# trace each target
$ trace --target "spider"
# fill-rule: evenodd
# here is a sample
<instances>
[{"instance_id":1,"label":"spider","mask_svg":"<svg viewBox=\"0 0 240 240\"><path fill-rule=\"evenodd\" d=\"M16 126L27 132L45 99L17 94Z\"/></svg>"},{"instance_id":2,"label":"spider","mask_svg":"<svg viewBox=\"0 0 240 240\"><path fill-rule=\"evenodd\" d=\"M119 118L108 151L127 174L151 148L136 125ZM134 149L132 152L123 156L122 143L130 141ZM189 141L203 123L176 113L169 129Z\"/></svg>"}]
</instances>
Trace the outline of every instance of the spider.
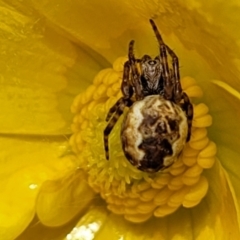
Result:
<instances>
[{"instance_id":1,"label":"spider","mask_svg":"<svg viewBox=\"0 0 240 240\"><path fill-rule=\"evenodd\" d=\"M174 51L165 44L153 20L150 18L150 22L158 42L160 54L154 58L145 55L140 59L135 58L133 51L134 41L130 41L128 51L128 60L124 65L122 82L121 86L122 96L110 109L107 115L106 120L108 123L104 131L104 142L106 159L109 160L109 156L108 137L117 121L124 111L125 107L130 108L123 121L121 132L121 136L122 148L126 158L135 166L140 170L146 172L157 172L169 167L176 161L177 157L181 152L185 143L190 140L193 114L193 107L187 94L183 92L180 81L179 64L178 58ZM172 63L170 68L168 61L168 55L172 58Z\"/></svg>"}]
</instances>

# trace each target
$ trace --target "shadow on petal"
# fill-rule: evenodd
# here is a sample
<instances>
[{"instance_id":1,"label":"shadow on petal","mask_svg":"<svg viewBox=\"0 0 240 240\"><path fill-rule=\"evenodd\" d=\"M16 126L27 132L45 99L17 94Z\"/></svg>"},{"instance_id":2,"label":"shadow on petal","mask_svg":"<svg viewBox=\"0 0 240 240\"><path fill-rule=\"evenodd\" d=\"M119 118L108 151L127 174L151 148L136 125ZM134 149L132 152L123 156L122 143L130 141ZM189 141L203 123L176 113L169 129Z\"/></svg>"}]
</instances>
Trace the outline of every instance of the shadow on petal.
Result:
<instances>
[{"instance_id":1,"label":"shadow on petal","mask_svg":"<svg viewBox=\"0 0 240 240\"><path fill-rule=\"evenodd\" d=\"M64 224L68 222L76 216L81 211L86 210L91 201L95 196L95 194L92 189L88 186L87 179L87 175L81 170L76 170L75 172L68 175L60 179L51 181L46 181L42 186L38 195L36 206L36 211L39 219L42 224L53 227L59 226Z\"/></svg>"}]
</instances>

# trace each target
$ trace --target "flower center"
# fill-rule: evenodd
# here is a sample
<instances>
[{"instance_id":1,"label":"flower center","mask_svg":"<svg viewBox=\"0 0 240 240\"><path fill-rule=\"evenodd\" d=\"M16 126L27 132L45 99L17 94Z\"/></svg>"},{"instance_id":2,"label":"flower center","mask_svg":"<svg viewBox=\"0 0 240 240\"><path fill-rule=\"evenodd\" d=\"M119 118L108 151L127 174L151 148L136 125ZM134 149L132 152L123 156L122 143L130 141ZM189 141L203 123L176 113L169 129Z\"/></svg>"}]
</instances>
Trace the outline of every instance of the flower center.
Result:
<instances>
[{"instance_id":1,"label":"flower center","mask_svg":"<svg viewBox=\"0 0 240 240\"><path fill-rule=\"evenodd\" d=\"M120 130L123 116L120 117L109 137L110 161L106 160L103 143L103 132L107 124L105 120L107 114L109 110L122 95L120 88L122 79L122 75L123 65L127 58L119 58L113 63L113 68L105 69L99 72L95 78L92 85L84 92L78 95L75 99L72 106L72 111L75 115L72 126L73 134L70 140L72 148L79 160L79 166L87 172L89 185L106 201L109 210L116 214L121 214L128 220L134 222L144 222L152 216L161 217L171 214L181 206L188 208L196 206L206 194L208 189L208 182L206 178L203 174L203 169L211 168L214 164L216 151L216 145L208 139L206 127L210 126L212 122L212 118L208 113L208 108L204 103L193 104L194 110L194 115L192 125L192 133L190 141L185 145L183 150L174 164L166 170L155 173L142 172L136 168L126 159L122 150L120 135ZM193 78L189 77L184 77L181 81L183 90L192 100L202 96L202 91Z\"/></svg>"}]
</instances>

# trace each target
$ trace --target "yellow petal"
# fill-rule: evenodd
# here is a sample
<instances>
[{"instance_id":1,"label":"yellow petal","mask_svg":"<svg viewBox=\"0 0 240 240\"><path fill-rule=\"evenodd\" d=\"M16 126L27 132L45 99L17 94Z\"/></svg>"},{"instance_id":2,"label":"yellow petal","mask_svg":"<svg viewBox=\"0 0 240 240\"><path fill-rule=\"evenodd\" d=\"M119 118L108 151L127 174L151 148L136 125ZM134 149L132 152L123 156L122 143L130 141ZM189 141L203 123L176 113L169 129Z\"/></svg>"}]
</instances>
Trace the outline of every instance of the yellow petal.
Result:
<instances>
[{"instance_id":1,"label":"yellow petal","mask_svg":"<svg viewBox=\"0 0 240 240\"><path fill-rule=\"evenodd\" d=\"M36 8L42 15L46 17L59 28L64 29L68 33L68 37L72 37L85 43L94 48L98 47L103 48L110 48L109 36L114 39L118 38L119 39L123 32L130 27L129 22L133 27L136 22L136 14L125 14L126 12L130 13L129 9L124 1L120 2L113 2L108 0L103 2L93 1L87 4L81 1L72 1L70 5L67 1L31 1L32 6ZM120 25L118 19L122 20ZM101 11L96 10L101 8ZM124 15L124 18L120 17Z\"/></svg>"},{"instance_id":2,"label":"yellow petal","mask_svg":"<svg viewBox=\"0 0 240 240\"><path fill-rule=\"evenodd\" d=\"M101 229L102 225L105 224L107 218L109 213L108 213L107 209L103 206L101 201L95 201L95 206L92 206L80 220L76 218L68 223L60 227L47 227L41 224L38 219L34 220L26 231L21 234L16 240L44 240L42 239L50 240L54 239L55 240L64 240L62 239L70 240L75 238L72 237L76 237L75 239L80 239L90 239L88 238L82 238L88 236L92 236L97 237L98 233ZM93 238L96 239L98 238Z\"/></svg>"},{"instance_id":3,"label":"yellow petal","mask_svg":"<svg viewBox=\"0 0 240 240\"><path fill-rule=\"evenodd\" d=\"M43 184L37 199L37 205L36 210L38 217L43 224L49 226L57 226L62 225L68 222L76 215L81 211L87 208L89 202L93 199L95 194L92 189L88 186L86 173L81 170L76 171L72 172L68 175L54 181L48 181Z\"/></svg>"},{"instance_id":4,"label":"yellow petal","mask_svg":"<svg viewBox=\"0 0 240 240\"><path fill-rule=\"evenodd\" d=\"M232 184L235 190L238 203L240 203L240 188L239 190L240 178L239 176L240 168L239 160L240 152L239 144L240 140L240 127L239 129L240 115L239 108L240 102L238 97L240 93L235 89L233 89L231 85L219 81L213 80L212 91L215 97L208 97L208 99L211 103L212 113L214 120L213 129L210 130L214 140L216 139L218 150L218 155L219 159L226 170L227 171Z\"/></svg>"},{"instance_id":5,"label":"yellow petal","mask_svg":"<svg viewBox=\"0 0 240 240\"><path fill-rule=\"evenodd\" d=\"M69 128L71 123L72 117L69 107L75 95L87 86L94 74L94 70L97 71L107 62L102 58L96 59L96 56L86 53L85 49L78 47L63 37L52 29L42 20L36 15L25 15L4 3L0 3L0 44L1 48L0 65L0 104L1 108L0 129L0 133L35 134L66 134L71 132Z\"/></svg>"},{"instance_id":6,"label":"yellow petal","mask_svg":"<svg viewBox=\"0 0 240 240\"><path fill-rule=\"evenodd\" d=\"M72 240L83 239L90 240L97 239L99 232L103 226L106 222L109 213L107 211L104 207L94 207L89 210L82 218L73 229L68 233L64 239L65 240ZM112 238L111 234L109 234L108 237L101 239L109 239L110 235L112 240Z\"/></svg>"},{"instance_id":7,"label":"yellow petal","mask_svg":"<svg viewBox=\"0 0 240 240\"><path fill-rule=\"evenodd\" d=\"M35 203L38 191L42 183L47 180L59 177L67 171L71 171L76 166L73 159L69 157L63 157L61 156L67 152L67 144L66 139L62 137L49 139L50 138L37 138L31 137L23 139L20 138L2 137L0 138L1 146L1 153L0 186L1 190L0 197L0 235L2 239L7 240L15 239L27 226L31 221L35 213Z\"/></svg>"},{"instance_id":8,"label":"yellow petal","mask_svg":"<svg viewBox=\"0 0 240 240\"><path fill-rule=\"evenodd\" d=\"M166 34L173 33L181 42L185 49L193 49L210 65L206 68L200 69L201 64L200 60L190 61L186 62L183 66L193 65L193 72L198 67L196 74L202 74L209 70L216 71L218 75L230 82L239 89L238 85L239 57L238 51L239 47L239 10L237 1L227 1L223 2L219 0L215 1L211 4L206 1L194 1L190 0L186 1L151 1L139 0L137 4L133 1L124 0L120 2L112 1L108 0L99 2L95 0L87 4L83 1L73 0L70 4L64 0L46 1L33 0L35 1L29 1L33 7L50 21L57 27L64 30L67 37L87 44L105 56L112 60L125 53L128 41L133 38L139 40L139 48L141 55L148 52L147 49L152 48L154 42L152 32L147 27L147 22L149 18L154 18L162 32ZM206 31L198 31L202 27ZM140 49L145 47L145 53ZM101 12L96 10L101 8Z\"/></svg>"}]
</instances>

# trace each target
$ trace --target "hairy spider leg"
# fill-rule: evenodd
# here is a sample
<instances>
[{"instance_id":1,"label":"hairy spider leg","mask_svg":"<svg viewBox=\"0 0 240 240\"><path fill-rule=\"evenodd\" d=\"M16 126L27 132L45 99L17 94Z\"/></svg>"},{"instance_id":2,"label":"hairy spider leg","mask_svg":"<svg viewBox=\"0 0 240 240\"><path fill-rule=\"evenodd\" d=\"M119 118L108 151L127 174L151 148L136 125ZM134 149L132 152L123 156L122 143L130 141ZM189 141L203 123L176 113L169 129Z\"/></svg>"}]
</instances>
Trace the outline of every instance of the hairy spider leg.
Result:
<instances>
[{"instance_id":1,"label":"hairy spider leg","mask_svg":"<svg viewBox=\"0 0 240 240\"><path fill-rule=\"evenodd\" d=\"M150 19L150 23L152 26L154 32L159 44L160 52L160 60L162 64L163 68L164 89L164 98L168 100L171 100L172 98L173 88L173 84L171 80L171 75L172 75L169 70L168 62L167 57L167 47L163 41L163 40L159 32L157 27L152 19Z\"/></svg>"},{"instance_id":2,"label":"hairy spider leg","mask_svg":"<svg viewBox=\"0 0 240 240\"><path fill-rule=\"evenodd\" d=\"M108 137L116 123L119 118L122 114L126 105L126 104L123 98L121 98L117 101L118 105L118 106L115 112L110 120L108 124L104 130L104 139L105 155L107 160L109 160L109 150ZM116 105L115 103L114 107Z\"/></svg>"},{"instance_id":3,"label":"hairy spider leg","mask_svg":"<svg viewBox=\"0 0 240 240\"><path fill-rule=\"evenodd\" d=\"M131 83L130 82L130 61L126 61L124 65L123 76L122 80L121 89L123 96L124 99L130 99L132 97L133 93L133 88Z\"/></svg>"},{"instance_id":4,"label":"hairy spider leg","mask_svg":"<svg viewBox=\"0 0 240 240\"><path fill-rule=\"evenodd\" d=\"M187 142L190 140L191 134L192 121L194 112L193 111L193 105L192 105L188 96L185 92L182 92L182 96L183 102L181 105L181 107L185 112L187 117L188 127Z\"/></svg>"},{"instance_id":5,"label":"hairy spider leg","mask_svg":"<svg viewBox=\"0 0 240 240\"><path fill-rule=\"evenodd\" d=\"M118 101L110 108L106 118L107 123L109 120L119 107L120 102L124 99L126 100L131 98L133 94L133 89L129 82L130 64L128 60L124 65L123 76L121 87L121 89L123 96L122 98L118 99Z\"/></svg>"},{"instance_id":6,"label":"hairy spider leg","mask_svg":"<svg viewBox=\"0 0 240 240\"><path fill-rule=\"evenodd\" d=\"M175 81L174 88L174 101L175 103L179 103L181 101L182 97L182 89L180 81L179 65L179 61L177 56L171 48L166 45L167 51L171 57L172 59L172 63L173 73Z\"/></svg>"},{"instance_id":7,"label":"hairy spider leg","mask_svg":"<svg viewBox=\"0 0 240 240\"><path fill-rule=\"evenodd\" d=\"M133 53L134 45L134 40L131 40L129 44L129 50L128 52L129 62L131 70L131 81L132 81L130 85L134 86L135 96L136 94L136 100L140 100L144 98L143 92L142 91L142 87L140 81L140 74L137 67L137 63L141 61L140 59L135 59L134 52ZM128 82L130 82L130 80L128 77ZM124 81L123 82L124 84Z\"/></svg>"},{"instance_id":8,"label":"hairy spider leg","mask_svg":"<svg viewBox=\"0 0 240 240\"><path fill-rule=\"evenodd\" d=\"M174 77L175 81L174 90L174 100L177 104L183 99L182 109L185 111L187 118L188 124L188 128L187 143L190 139L191 135L191 131L193 115L193 107L188 96L185 92L182 91L181 83L180 82L179 63L178 57L177 56L171 48L166 45L167 51L172 58L172 64Z\"/></svg>"},{"instance_id":9,"label":"hairy spider leg","mask_svg":"<svg viewBox=\"0 0 240 240\"><path fill-rule=\"evenodd\" d=\"M106 121L110 121L104 130L104 139L105 155L107 160L109 160L109 150L108 137L116 123L119 118L122 114L124 110L125 106L130 107L132 104L133 103L131 99L124 99L124 96L117 101L109 111L107 116Z\"/></svg>"},{"instance_id":10,"label":"hairy spider leg","mask_svg":"<svg viewBox=\"0 0 240 240\"><path fill-rule=\"evenodd\" d=\"M129 44L128 52L128 56L130 63L131 63L135 62L134 49L134 40L131 40Z\"/></svg>"},{"instance_id":11,"label":"hairy spider leg","mask_svg":"<svg viewBox=\"0 0 240 240\"><path fill-rule=\"evenodd\" d=\"M122 100L122 98L121 98L119 99L118 99L116 103L110 108L106 118L106 120L105 118L106 122L108 122L112 116L117 110L119 107L120 103Z\"/></svg>"},{"instance_id":12,"label":"hairy spider leg","mask_svg":"<svg viewBox=\"0 0 240 240\"><path fill-rule=\"evenodd\" d=\"M135 59L133 51L134 41L129 42L129 47L128 54L129 60L124 64L123 77L122 81L121 90L123 95L110 109L105 120L110 122L108 124L104 130L104 143L106 159L108 160L109 158L109 150L108 137L120 116L121 116L126 106L130 107L131 106L133 102L132 102L131 98L133 94L133 88L131 83L130 82L130 68L131 70L133 75L137 75L138 74L137 69L135 63Z\"/></svg>"}]
</instances>

